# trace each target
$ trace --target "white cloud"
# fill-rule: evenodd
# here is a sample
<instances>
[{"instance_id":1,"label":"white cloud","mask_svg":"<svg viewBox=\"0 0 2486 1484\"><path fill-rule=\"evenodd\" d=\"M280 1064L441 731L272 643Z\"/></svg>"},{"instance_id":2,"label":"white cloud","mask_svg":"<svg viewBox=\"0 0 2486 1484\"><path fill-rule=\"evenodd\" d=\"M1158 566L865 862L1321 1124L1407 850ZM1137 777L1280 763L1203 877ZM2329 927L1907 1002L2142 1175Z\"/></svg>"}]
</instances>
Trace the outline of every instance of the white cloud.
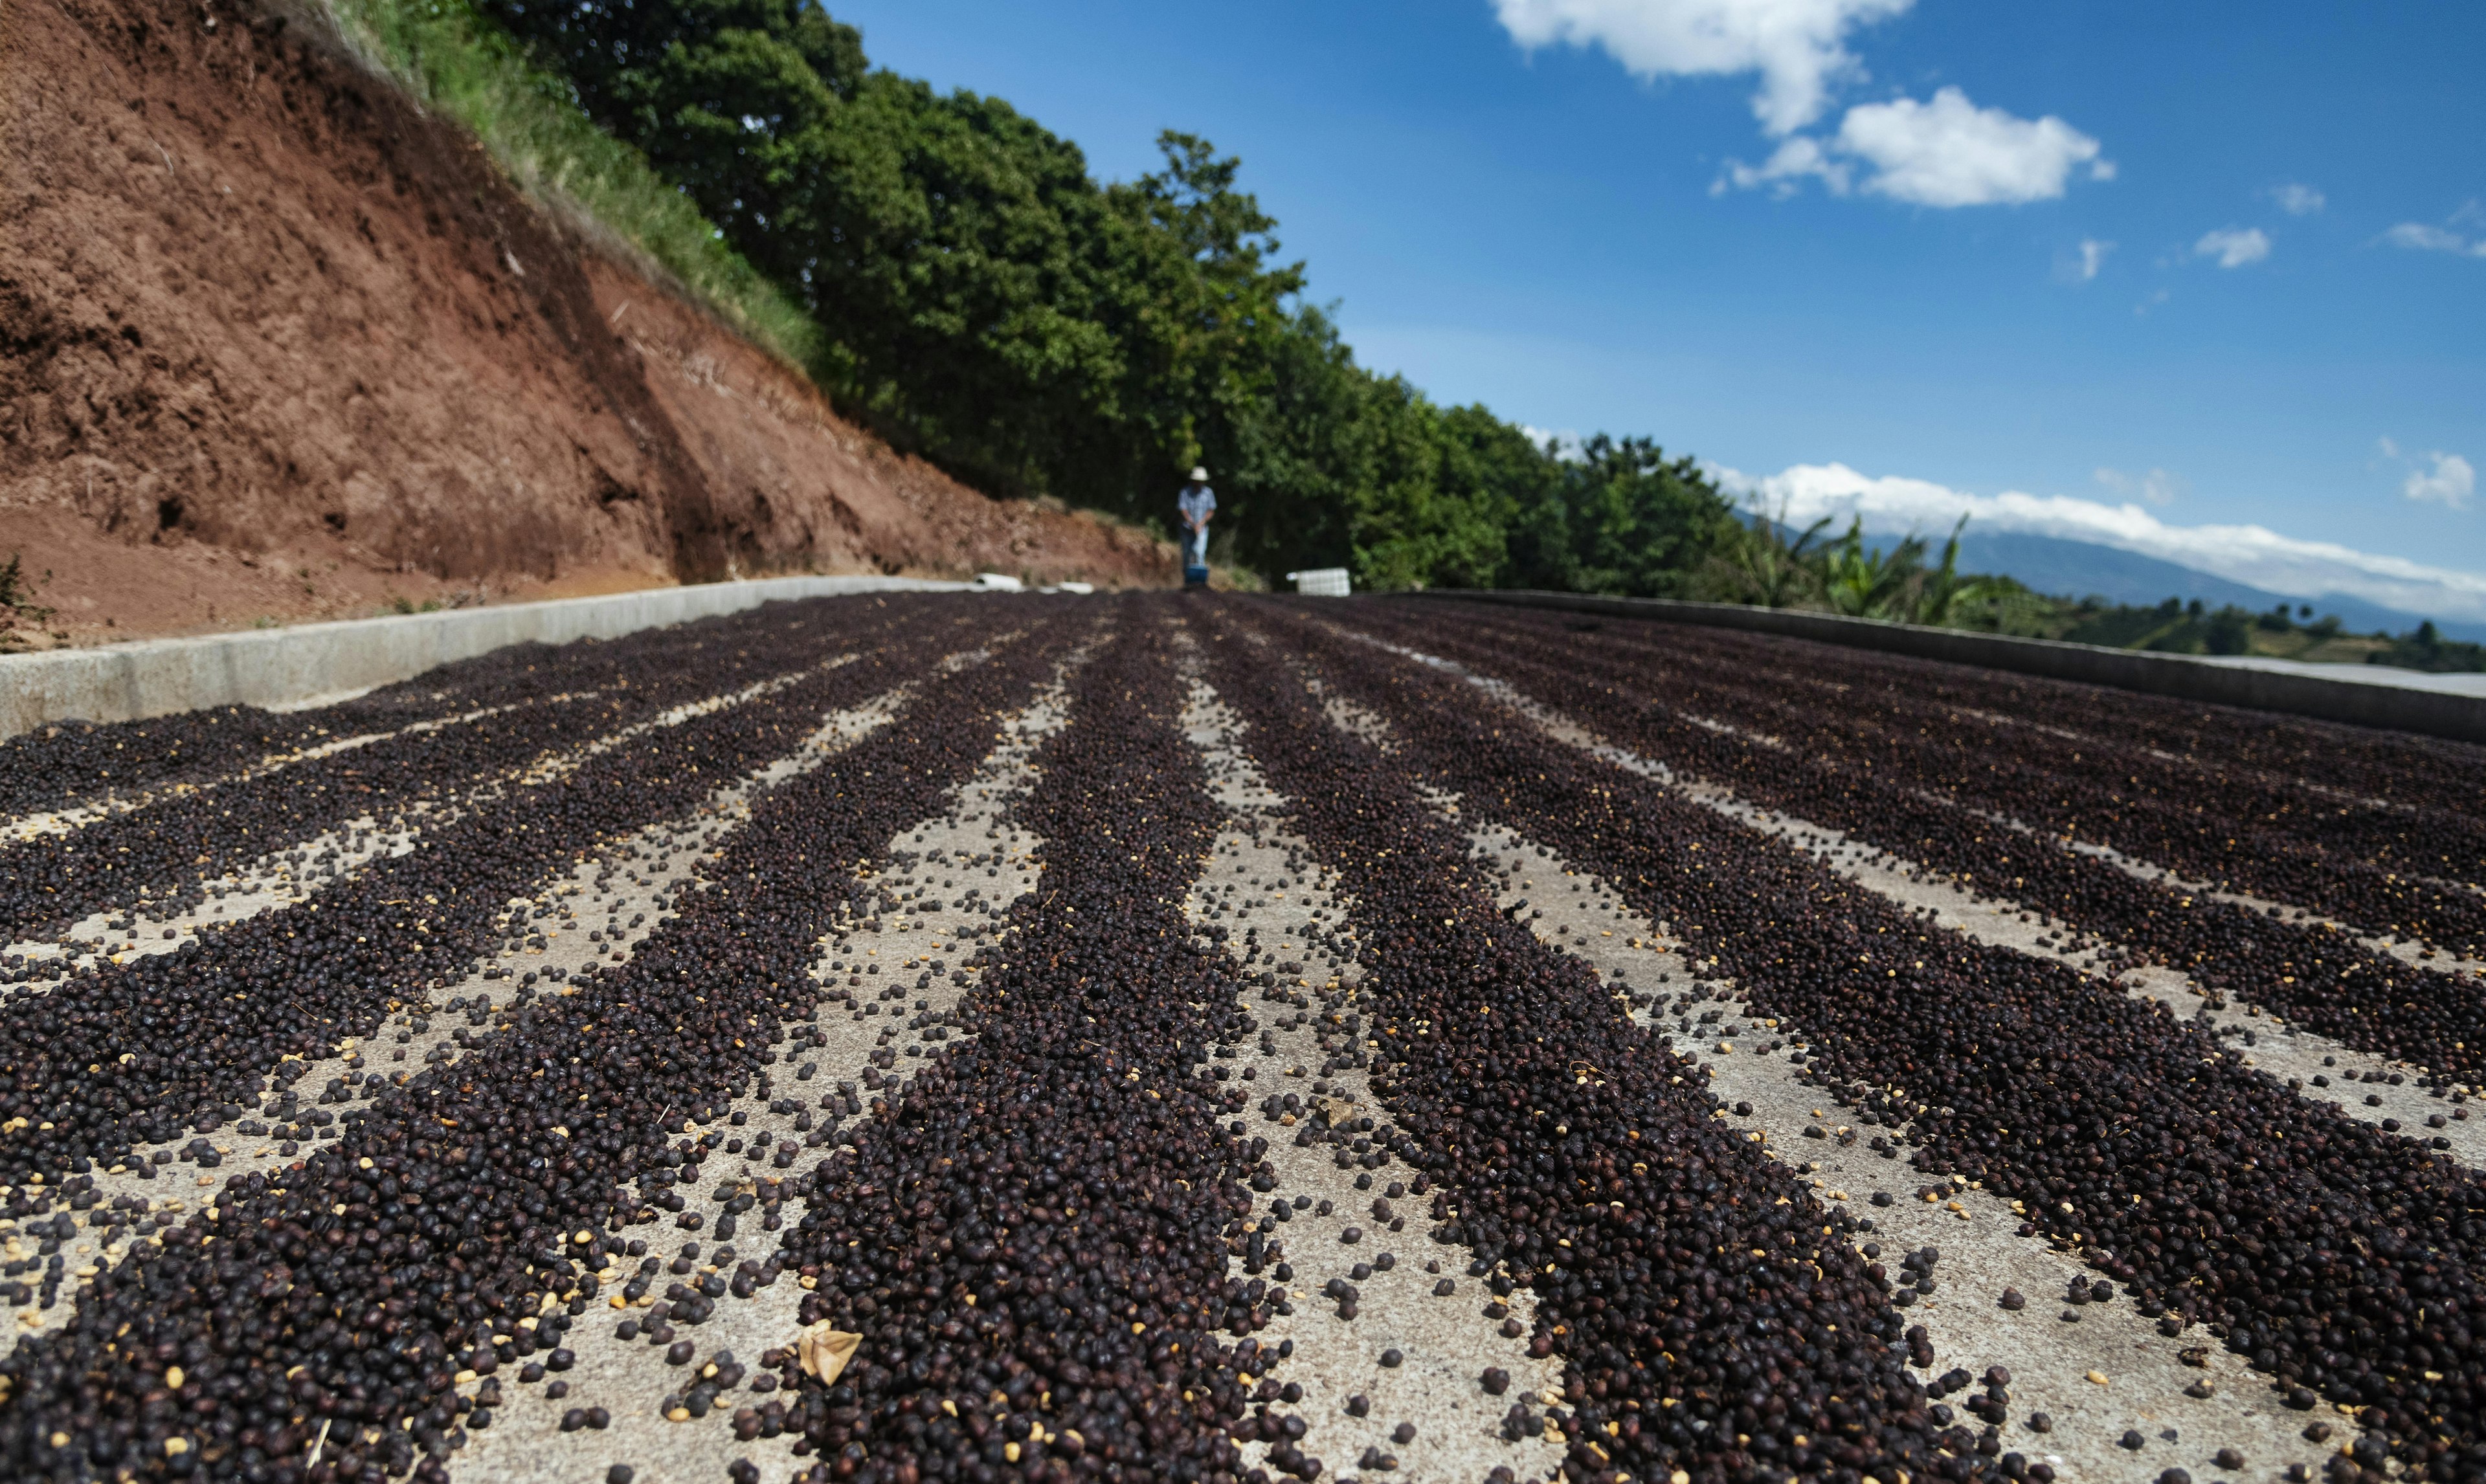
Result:
<instances>
[{"instance_id":1,"label":"white cloud","mask_svg":"<svg viewBox=\"0 0 2486 1484\"><path fill-rule=\"evenodd\" d=\"M1835 196L1856 189L1917 205L1940 207L2017 204L2061 197L2073 169L2085 165L2091 179L2111 179L2114 166L2100 158L2100 143L2053 115L2030 122L2000 109L1976 107L1957 87L1946 87L1924 103L1905 97L1849 108L1836 135L1824 141L1800 135L1788 139L1758 168L1729 160L1725 180L1746 189L1766 184L1783 196L1805 178L1819 179ZM1868 172L1859 185L1853 179L1858 170Z\"/></svg>"},{"instance_id":2,"label":"white cloud","mask_svg":"<svg viewBox=\"0 0 2486 1484\"><path fill-rule=\"evenodd\" d=\"M2420 501L2438 501L2453 509L2464 508L2475 490L2475 473L2470 462L2460 455L2435 451L2426 455L2432 462L2432 470L2411 470L2403 484L2403 493L2410 499Z\"/></svg>"},{"instance_id":3,"label":"white cloud","mask_svg":"<svg viewBox=\"0 0 2486 1484\"><path fill-rule=\"evenodd\" d=\"M2403 223L2394 226L2384 234L2384 239L2394 245L2412 249L2460 252L2466 250L2466 243L2461 236L2445 229L2423 224Z\"/></svg>"},{"instance_id":4,"label":"white cloud","mask_svg":"<svg viewBox=\"0 0 2486 1484\"><path fill-rule=\"evenodd\" d=\"M2486 575L2452 570L2336 545L2286 537L2256 525L2185 527L2169 525L2135 503L2113 506L2087 499L2009 492L1982 497L1923 481L1864 475L1842 464L1795 466L1773 476L1754 477L1722 467L1713 471L1727 489L1751 495L1799 527L1826 515L1838 519L1861 513L1868 526L1944 530L1965 513L1978 529L2026 532L2097 543L2165 560L2292 597L2313 598L2335 592L2346 593L2406 612L2426 613L2445 619L2486 620Z\"/></svg>"},{"instance_id":5,"label":"white cloud","mask_svg":"<svg viewBox=\"0 0 2486 1484\"><path fill-rule=\"evenodd\" d=\"M1759 73L1761 84L1751 104L1766 134L1786 140L1758 167L1731 159L1711 191L1766 186L1785 197L1807 179L1819 179L1834 195L1849 194L1858 166L1871 170L1860 189L1918 205L1947 206L2020 203L2060 197L2071 170L2085 165L2091 179L2113 179L2116 170L2095 141L2054 116L2029 122L1995 108L1976 109L1958 88L1944 88L1928 102L1903 98L1850 108L1834 139L1787 138L1827 112L1835 85L1865 75L1845 42L1851 30L1906 13L1915 0L1493 0L1497 17L1516 43L1531 50L1555 44L1602 49L1640 78Z\"/></svg>"},{"instance_id":6,"label":"white cloud","mask_svg":"<svg viewBox=\"0 0 2486 1484\"><path fill-rule=\"evenodd\" d=\"M2289 214L2302 217L2320 213L2327 206L2327 198L2321 190L2304 183L2290 182L2276 187L2271 193L2273 198L2281 208Z\"/></svg>"},{"instance_id":7,"label":"white cloud","mask_svg":"<svg viewBox=\"0 0 2486 1484\"><path fill-rule=\"evenodd\" d=\"M1820 178L1832 194L1844 196L1851 189L1852 174L1849 164L1833 159L1815 139L1798 135L1782 142L1764 164L1754 167L1729 159L1726 174L1712 185L1711 195L1722 194L1729 179L1738 188L1749 189L1767 184L1782 199L1793 194L1803 178Z\"/></svg>"},{"instance_id":8,"label":"white cloud","mask_svg":"<svg viewBox=\"0 0 2486 1484\"><path fill-rule=\"evenodd\" d=\"M1556 458L1575 462L1583 457L1583 439L1576 429L1552 430L1523 424L1519 428L1532 444L1540 449L1549 449Z\"/></svg>"},{"instance_id":9,"label":"white cloud","mask_svg":"<svg viewBox=\"0 0 2486 1484\"><path fill-rule=\"evenodd\" d=\"M2216 258L2221 268L2231 269L2266 260L2272 251L2271 238L2259 229L2225 228L2206 233L2194 246L2196 256Z\"/></svg>"},{"instance_id":10,"label":"white cloud","mask_svg":"<svg viewBox=\"0 0 2486 1484\"><path fill-rule=\"evenodd\" d=\"M2095 179L2100 164L2100 144L2054 116L2028 122L1998 109L1976 107L1955 87L1941 89L1928 103L1904 98L1851 108L1840 124L1838 149L1871 163L1878 173L1863 184L1864 190L1916 204L1948 207L1976 205L2012 204L2060 197L2073 167L2088 163Z\"/></svg>"},{"instance_id":11,"label":"white cloud","mask_svg":"<svg viewBox=\"0 0 2486 1484\"><path fill-rule=\"evenodd\" d=\"M2395 246L2414 250L2440 251L2468 256L2486 257L2486 237L2471 240L2447 229L2425 224L2400 223L2384 232L2382 240Z\"/></svg>"},{"instance_id":12,"label":"white cloud","mask_svg":"<svg viewBox=\"0 0 2486 1484\"><path fill-rule=\"evenodd\" d=\"M2102 466L2094 472L2094 478L2102 485L2119 494L2138 497L2148 504L2162 506L2172 503L2185 489L2185 481L2165 470L2153 467L2144 474L2136 476Z\"/></svg>"},{"instance_id":13,"label":"white cloud","mask_svg":"<svg viewBox=\"0 0 2486 1484\"><path fill-rule=\"evenodd\" d=\"M1914 0L1494 0L1497 16L1516 42L1531 49L1560 43L1605 50L1638 77L1760 74L1762 86L1752 101L1754 113L1769 133L1781 136L1810 123L1825 111L1832 83L1863 72L1843 41L1850 29L1905 13Z\"/></svg>"},{"instance_id":14,"label":"white cloud","mask_svg":"<svg viewBox=\"0 0 2486 1484\"><path fill-rule=\"evenodd\" d=\"M2085 238L2079 245L2080 260L2077 270L2079 279L2084 282L2094 280L2101 270L2106 257L2116 247L2114 242Z\"/></svg>"},{"instance_id":15,"label":"white cloud","mask_svg":"<svg viewBox=\"0 0 2486 1484\"><path fill-rule=\"evenodd\" d=\"M2385 461L2405 466L2408 471L2400 488L2408 499L2423 502L2438 502L2452 509L2464 508L2475 491L2475 472L2472 464L2460 454L2432 450L2421 457L2432 462L2429 469L2419 459L2408 457L2393 438L2386 435L2377 439L2377 449Z\"/></svg>"}]
</instances>

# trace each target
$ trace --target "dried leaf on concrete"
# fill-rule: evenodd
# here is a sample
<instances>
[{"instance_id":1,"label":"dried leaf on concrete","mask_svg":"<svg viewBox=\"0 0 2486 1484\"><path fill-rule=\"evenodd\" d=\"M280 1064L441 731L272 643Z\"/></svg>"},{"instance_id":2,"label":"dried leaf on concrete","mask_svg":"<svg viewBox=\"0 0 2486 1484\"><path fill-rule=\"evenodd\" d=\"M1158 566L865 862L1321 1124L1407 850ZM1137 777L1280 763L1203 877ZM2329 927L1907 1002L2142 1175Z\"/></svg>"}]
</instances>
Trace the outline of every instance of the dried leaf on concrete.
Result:
<instances>
[{"instance_id":1,"label":"dried leaf on concrete","mask_svg":"<svg viewBox=\"0 0 2486 1484\"><path fill-rule=\"evenodd\" d=\"M799 1362L805 1372L826 1384L834 1384L858 1350L862 1336L858 1333L837 1331L830 1321L819 1321L809 1326L801 1333L798 1342Z\"/></svg>"}]
</instances>

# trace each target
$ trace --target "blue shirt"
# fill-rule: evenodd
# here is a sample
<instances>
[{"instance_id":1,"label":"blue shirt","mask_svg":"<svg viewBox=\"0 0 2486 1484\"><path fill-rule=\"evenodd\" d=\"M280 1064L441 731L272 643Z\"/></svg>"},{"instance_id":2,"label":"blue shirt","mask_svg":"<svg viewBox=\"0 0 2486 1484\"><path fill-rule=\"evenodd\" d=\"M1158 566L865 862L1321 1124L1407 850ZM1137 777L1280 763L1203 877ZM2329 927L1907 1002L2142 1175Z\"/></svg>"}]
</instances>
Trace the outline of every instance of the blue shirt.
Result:
<instances>
[{"instance_id":1,"label":"blue shirt","mask_svg":"<svg viewBox=\"0 0 2486 1484\"><path fill-rule=\"evenodd\" d=\"M1187 523L1207 518L1216 509L1216 503L1212 490L1206 484L1191 484L1184 488L1178 500L1179 512Z\"/></svg>"}]
</instances>

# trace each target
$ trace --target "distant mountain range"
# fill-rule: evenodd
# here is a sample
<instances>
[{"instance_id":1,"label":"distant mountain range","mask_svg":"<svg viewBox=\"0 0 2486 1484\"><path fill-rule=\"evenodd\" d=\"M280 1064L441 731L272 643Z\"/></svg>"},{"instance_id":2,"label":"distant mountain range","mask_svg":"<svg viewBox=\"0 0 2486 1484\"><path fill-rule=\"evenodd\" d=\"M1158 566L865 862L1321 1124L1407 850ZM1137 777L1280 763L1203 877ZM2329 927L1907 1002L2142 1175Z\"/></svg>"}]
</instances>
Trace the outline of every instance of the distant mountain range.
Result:
<instances>
[{"instance_id":1,"label":"distant mountain range","mask_svg":"<svg viewBox=\"0 0 2486 1484\"><path fill-rule=\"evenodd\" d=\"M2011 576L2036 591L2071 597L2096 596L2126 604L2154 604L2172 596L2189 601L2196 597L2212 609L2228 604L2265 613L2281 602L2311 607L2316 615L2335 614L2351 633L2406 633L2429 616L2397 611L2344 593L2294 599L2154 558L2092 543L2030 534L1976 532L1973 527L1961 536L1960 570ZM2486 623L2435 620L2445 638L2486 643ZM1939 555L1938 536L1932 554Z\"/></svg>"}]
</instances>

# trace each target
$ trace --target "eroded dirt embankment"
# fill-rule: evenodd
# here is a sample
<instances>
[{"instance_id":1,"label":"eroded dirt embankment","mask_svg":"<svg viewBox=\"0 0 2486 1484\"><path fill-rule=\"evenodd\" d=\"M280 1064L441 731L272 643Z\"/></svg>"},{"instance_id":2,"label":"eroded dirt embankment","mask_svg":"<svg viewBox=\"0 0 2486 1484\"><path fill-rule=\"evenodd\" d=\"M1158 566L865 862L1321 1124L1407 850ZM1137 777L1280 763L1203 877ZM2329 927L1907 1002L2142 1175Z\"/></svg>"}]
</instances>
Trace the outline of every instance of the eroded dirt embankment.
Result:
<instances>
[{"instance_id":1,"label":"eroded dirt embankment","mask_svg":"<svg viewBox=\"0 0 2486 1484\"><path fill-rule=\"evenodd\" d=\"M259 12L161 0L0 0L0 562L21 550L34 599L58 615L15 629L38 644L179 632L366 613L392 600L530 597L790 570L956 573L981 569L1127 585L1170 578L1170 549L1075 513L986 498L840 420L804 379L555 223L509 186L471 139Z\"/></svg>"}]
</instances>

